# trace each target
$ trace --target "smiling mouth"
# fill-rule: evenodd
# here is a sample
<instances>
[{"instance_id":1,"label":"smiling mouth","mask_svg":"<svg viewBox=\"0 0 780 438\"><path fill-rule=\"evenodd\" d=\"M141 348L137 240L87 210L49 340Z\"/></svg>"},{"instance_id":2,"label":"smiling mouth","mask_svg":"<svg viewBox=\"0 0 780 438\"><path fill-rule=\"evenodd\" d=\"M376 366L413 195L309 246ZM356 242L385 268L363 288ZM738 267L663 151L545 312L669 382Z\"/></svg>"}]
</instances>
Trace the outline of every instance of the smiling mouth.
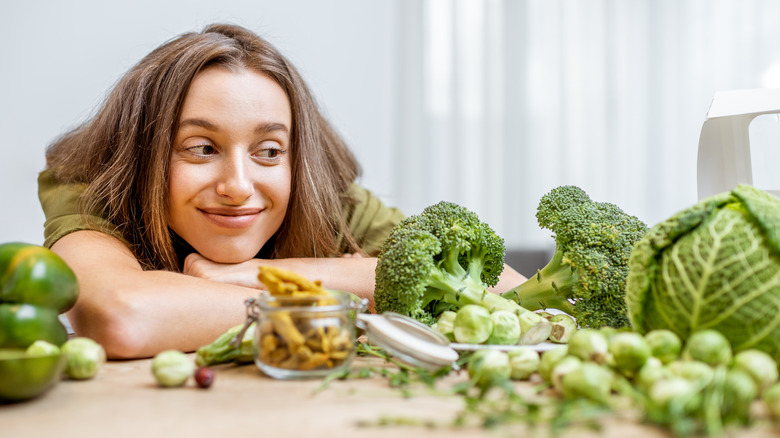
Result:
<instances>
[{"instance_id":1,"label":"smiling mouth","mask_svg":"<svg viewBox=\"0 0 780 438\"><path fill-rule=\"evenodd\" d=\"M211 208L198 210L212 223L220 227L233 229L240 228L245 228L251 225L259 216L263 209L253 208Z\"/></svg>"}]
</instances>

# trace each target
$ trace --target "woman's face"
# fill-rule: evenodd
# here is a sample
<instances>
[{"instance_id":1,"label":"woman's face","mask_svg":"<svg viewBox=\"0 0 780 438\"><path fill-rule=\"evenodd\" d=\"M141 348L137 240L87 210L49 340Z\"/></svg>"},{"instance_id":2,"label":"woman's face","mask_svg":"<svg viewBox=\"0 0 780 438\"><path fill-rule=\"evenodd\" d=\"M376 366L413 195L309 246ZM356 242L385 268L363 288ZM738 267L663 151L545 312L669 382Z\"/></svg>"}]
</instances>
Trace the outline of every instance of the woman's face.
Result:
<instances>
[{"instance_id":1,"label":"woman's face","mask_svg":"<svg viewBox=\"0 0 780 438\"><path fill-rule=\"evenodd\" d=\"M185 99L173 145L169 183L169 226L203 256L215 262L236 263L251 259L280 227L285 217L291 190L291 110L287 95L279 85L267 76L250 69L231 71L221 67L208 67L196 75Z\"/></svg>"}]
</instances>

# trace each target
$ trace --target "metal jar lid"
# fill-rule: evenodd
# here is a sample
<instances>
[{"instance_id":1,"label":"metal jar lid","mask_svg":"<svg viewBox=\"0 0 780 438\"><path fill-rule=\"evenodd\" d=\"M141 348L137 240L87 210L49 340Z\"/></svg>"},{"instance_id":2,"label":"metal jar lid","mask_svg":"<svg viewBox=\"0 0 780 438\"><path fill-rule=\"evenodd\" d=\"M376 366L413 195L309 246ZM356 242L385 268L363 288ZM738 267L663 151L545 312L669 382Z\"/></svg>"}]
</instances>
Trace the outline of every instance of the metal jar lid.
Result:
<instances>
[{"instance_id":1,"label":"metal jar lid","mask_svg":"<svg viewBox=\"0 0 780 438\"><path fill-rule=\"evenodd\" d=\"M409 317L396 313L386 312L382 314L358 314L358 325L364 329L369 341L386 351L398 360L411 366L418 367L431 371L435 371L448 366L457 367L455 363L459 356L456 350L449 346L449 340L443 335L422 323Z\"/></svg>"}]
</instances>

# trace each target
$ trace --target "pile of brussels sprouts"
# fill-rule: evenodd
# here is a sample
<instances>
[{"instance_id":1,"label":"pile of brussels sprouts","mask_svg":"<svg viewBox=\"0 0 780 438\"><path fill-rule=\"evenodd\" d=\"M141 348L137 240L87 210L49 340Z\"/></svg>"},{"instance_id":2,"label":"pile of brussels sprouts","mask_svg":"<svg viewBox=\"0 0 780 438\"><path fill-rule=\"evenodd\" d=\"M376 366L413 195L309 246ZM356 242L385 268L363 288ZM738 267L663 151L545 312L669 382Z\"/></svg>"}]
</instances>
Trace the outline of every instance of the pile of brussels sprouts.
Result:
<instances>
[{"instance_id":1,"label":"pile of brussels sprouts","mask_svg":"<svg viewBox=\"0 0 780 438\"><path fill-rule=\"evenodd\" d=\"M34 342L25 350L27 355L33 357L37 356L60 355L64 356L64 368L63 372L66 377L75 380L84 380L91 379L97 375L102 366L106 361L106 354L104 348L92 339L84 337L73 337L65 342L61 347L44 340L38 340Z\"/></svg>"},{"instance_id":2,"label":"pile of brussels sprouts","mask_svg":"<svg viewBox=\"0 0 780 438\"><path fill-rule=\"evenodd\" d=\"M574 331L568 344L540 353L526 349L507 352L491 349L477 351L467 362L468 373L473 383L485 389L511 379L527 379L536 373L563 399L585 399L609 407L615 407L628 396L642 412L648 422L667 426L680 434L701 433L712 435L720 434L729 425L749 426L757 416L767 414L780 420L780 387L777 362L768 354L755 348L733 352L730 343L720 332L713 330L697 330L685 342L669 330L654 330L643 335L638 332L603 329L582 329Z\"/></svg>"},{"instance_id":3,"label":"pile of brussels sprouts","mask_svg":"<svg viewBox=\"0 0 780 438\"><path fill-rule=\"evenodd\" d=\"M456 311L445 311L438 318L433 328L453 342L467 344L518 345L531 345L546 341L557 343L566 343L577 327L575 321L571 316L562 313L553 315L547 312L542 312L518 314L507 310L497 310L491 311L482 306L470 304L462 307ZM541 325L537 315L543 316Z\"/></svg>"}]
</instances>

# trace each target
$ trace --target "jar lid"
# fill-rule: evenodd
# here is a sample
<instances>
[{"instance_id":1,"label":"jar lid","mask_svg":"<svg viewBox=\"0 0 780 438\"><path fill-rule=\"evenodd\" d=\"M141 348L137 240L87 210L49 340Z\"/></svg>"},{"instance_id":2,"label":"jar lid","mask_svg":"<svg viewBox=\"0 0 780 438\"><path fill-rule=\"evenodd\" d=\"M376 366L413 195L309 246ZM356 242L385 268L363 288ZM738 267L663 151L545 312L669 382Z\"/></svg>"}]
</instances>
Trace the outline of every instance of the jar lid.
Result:
<instances>
[{"instance_id":1,"label":"jar lid","mask_svg":"<svg viewBox=\"0 0 780 438\"><path fill-rule=\"evenodd\" d=\"M449 346L449 340L441 334L423 323L403 315L391 312L386 312L382 314L361 314L357 317L362 324L369 341L380 347L397 359L411 366L420 367L430 371L435 371L448 366L455 366L455 362L459 356L456 350Z\"/></svg>"}]
</instances>

